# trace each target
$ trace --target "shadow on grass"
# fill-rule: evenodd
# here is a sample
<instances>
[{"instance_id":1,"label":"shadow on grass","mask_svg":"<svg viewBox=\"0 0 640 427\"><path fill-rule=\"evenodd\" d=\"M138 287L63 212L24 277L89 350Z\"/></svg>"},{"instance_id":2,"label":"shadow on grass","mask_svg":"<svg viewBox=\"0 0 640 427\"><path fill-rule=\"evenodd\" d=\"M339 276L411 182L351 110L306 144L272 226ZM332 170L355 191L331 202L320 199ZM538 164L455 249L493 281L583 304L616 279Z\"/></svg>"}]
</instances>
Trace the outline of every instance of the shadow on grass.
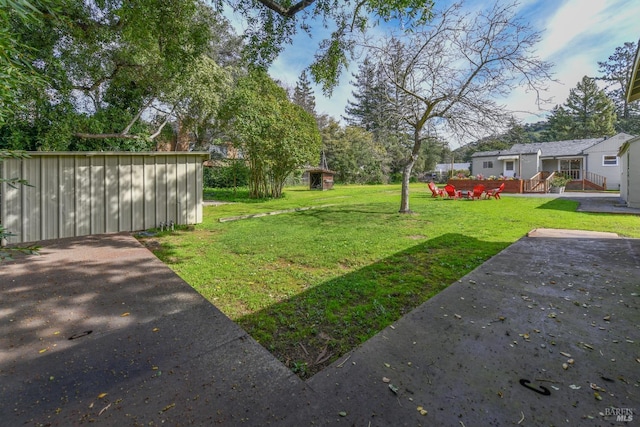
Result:
<instances>
[{"instance_id":1,"label":"shadow on grass","mask_svg":"<svg viewBox=\"0 0 640 427\"><path fill-rule=\"evenodd\" d=\"M562 198L555 198L537 207L536 209L546 209L563 211L570 212L575 212L579 205L579 202L570 199Z\"/></svg>"},{"instance_id":2,"label":"shadow on grass","mask_svg":"<svg viewBox=\"0 0 640 427\"><path fill-rule=\"evenodd\" d=\"M509 242L487 242L456 233L449 233L414 246L368 266L340 276L309 289L293 297L241 318L236 321L260 343L303 379L311 376L353 349L457 280L509 245Z\"/></svg>"}]
</instances>

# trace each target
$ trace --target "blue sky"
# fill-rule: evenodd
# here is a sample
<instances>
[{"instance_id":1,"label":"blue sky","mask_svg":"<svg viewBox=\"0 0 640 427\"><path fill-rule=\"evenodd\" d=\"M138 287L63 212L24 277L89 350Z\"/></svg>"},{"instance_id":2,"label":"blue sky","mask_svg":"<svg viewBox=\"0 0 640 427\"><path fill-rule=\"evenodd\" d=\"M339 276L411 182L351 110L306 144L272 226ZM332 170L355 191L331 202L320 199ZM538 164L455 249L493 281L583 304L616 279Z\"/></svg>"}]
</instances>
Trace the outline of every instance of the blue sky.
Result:
<instances>
[{"instance_id":1,"label":"blue sky","mask_svg":"<svg viewBox=\"0 0 640 427\"><path fill-rule=\"evenodd\" d=\"M527 123L544 120L546 113L556 104L564 103L571 89L586 75L593 77L599 75L597 61L605 61L614 52L615 48L627 42L637 42L640 37L640 0L520 0L519 15L536 30L541 32L542 39L537 52L540 57L554 64L553 73L559 83L551 83L549 92L543 95L554 100L542 110L538 110L534 95L517 89L503 102L511 109L518 112L516 116ZM319 37L310 40L306 34L299 34L292 45L287 48L270 68L271 76L294 88L299 75L312 61ZM352 90L349 84L353 73L357 71L357 64L353 63L341 79L341 84L330 98L325 98L318 86L314 88L318 113L326 113L338 119L342 113ZM473 0L466 3L471 7L493 4L488 1ZM437 7L441 7L450 1L435 0Z\"/></svg>"}]
</instances>

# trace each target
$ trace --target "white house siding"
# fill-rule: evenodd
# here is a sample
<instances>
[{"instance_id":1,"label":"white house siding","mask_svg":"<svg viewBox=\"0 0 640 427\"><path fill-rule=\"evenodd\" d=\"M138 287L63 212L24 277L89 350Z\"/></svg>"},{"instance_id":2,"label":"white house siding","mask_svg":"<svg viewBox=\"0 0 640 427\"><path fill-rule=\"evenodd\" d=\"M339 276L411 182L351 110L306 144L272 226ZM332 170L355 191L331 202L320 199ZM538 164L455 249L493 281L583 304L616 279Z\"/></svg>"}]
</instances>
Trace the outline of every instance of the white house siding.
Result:
<instances>
[{"instance_id":1,"label":"white house siding","mask_svg":"<svg viewBox=\"0 0 640 427\"><path fill-rule=\"evenodd\" d=\"M640 136L626 142L621 149L619 153L621 166L621 178L620 195L626 202L629 207L640 208L640 168L633 165L640 165Z\"/></svg>"},{"instance_id":2,"label":"white house siding","mask_svg":"<svg viewBox=\"0 0 640 427\"><path fill-rule=\"evenodd\" d=\"M530 179L537 174L540 166L539 163L539 151L538 153L526 154L521 154L519 157L520 162L519 171L519 176L524 179ZM517 164L515 168L518 168Z\"/></svg>"},{"instance_id":3,"label":"white house siding","mask_svg":"<svg viewBox=\"0 0 640 427\"><path fill-rule=\"evenodd\" d=\"M620 158L617 165L605 165L604 160L605 156L616 157L622 145L628 140L633 138L632 136L624 133L620 133L584 150L586 157L586 162L585 169L596 174L606 177L607 189L612 190L620 189L621 182L620 177Z\"/></svg>"},{"instance_id":4,"label":"white house siding","mask_svg":"<svg viewBox=\"0 0 640 427\"><path fill-rule=\"evenodd\" d=\"M143 230L156 227L162 222L174 221L177 225L201 223L202 219L202 162L209 157L208 153L186 153L164 152L141 153L51 152L33 152L30 159L8 159L2 162L1 177L6 178L19 177L28 181L32 186L19 186L13 188L4 183L0 189L0 220L5 228L17 236L8 238L9 243L18 243L95 234Z\"/></svg>"},{"instance_id":5,"label":"white house siding","mask_svg":"<svg viewBox=\"0 0 640 427\"><path fill-rule=\"evenodd\" d=\"M503 171L503 162L496 159L496 154L493 155L477 157L472 157L471 168L471 173L475 176L480 174L485 177L494 176L499 176ZM485 167L484 162L491 162L492 167Z\"/></svg>"}]
</instances>

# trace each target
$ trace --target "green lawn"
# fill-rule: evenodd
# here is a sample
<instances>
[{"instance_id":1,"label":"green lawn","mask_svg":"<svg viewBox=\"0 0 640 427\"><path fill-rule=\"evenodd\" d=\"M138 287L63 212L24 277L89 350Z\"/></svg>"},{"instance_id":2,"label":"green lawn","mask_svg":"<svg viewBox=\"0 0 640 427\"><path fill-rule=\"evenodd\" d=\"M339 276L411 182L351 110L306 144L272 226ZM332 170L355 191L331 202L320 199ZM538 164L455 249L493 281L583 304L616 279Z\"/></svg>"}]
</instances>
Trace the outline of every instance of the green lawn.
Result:
<instances>
[{"instance_id":1,"label":"green lawn","mask_svg":"<svg viewBox=\"0 0 640 427\"><path fill-rule=\"evenodd\" d=\"M636 216L575 213L577 203L565 199L527 198L504 195L502 200L458 201L432 198L425 184L414 184L411 190L411 215L398 214L400 185L339 187L329 192L310 191L303 188L289 188L282 200L250 201L241 193L206 190L205 198L229 200L236 203L204 208L204 222L191 229L161 234L152 241L157 256L304 379L338 358L535 228L565 228L616 232L624 236L640 237L640 218ZM301 207L319 207L308 210L229 222L219 222L219 218L290 209Z\"/></svg>"}]
</instances>

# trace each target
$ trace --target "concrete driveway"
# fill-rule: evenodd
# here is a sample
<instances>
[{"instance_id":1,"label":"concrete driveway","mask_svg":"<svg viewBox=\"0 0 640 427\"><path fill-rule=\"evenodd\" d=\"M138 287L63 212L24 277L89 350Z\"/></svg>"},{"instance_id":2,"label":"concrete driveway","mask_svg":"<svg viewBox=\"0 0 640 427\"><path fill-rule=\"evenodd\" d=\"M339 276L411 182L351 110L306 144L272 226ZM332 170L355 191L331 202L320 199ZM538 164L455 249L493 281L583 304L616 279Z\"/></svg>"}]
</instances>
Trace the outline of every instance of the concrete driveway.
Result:
<instances>
[{"instance_id":1,"label":"concrete driveway","mask_svg":"<svg viewBox=\"0 0 640 427\"><path fill-rule=\"evenodd\" d=\"M130 426L242 425L447 426L635 425L640 415L640 240L619 238L615 235L555 230L535 230L308 381L302 381L129 235L98 236L45 242L40 256L0 265L0 426L39 425L63 426L88 424Z\"/></svg>"}]
</instances>

